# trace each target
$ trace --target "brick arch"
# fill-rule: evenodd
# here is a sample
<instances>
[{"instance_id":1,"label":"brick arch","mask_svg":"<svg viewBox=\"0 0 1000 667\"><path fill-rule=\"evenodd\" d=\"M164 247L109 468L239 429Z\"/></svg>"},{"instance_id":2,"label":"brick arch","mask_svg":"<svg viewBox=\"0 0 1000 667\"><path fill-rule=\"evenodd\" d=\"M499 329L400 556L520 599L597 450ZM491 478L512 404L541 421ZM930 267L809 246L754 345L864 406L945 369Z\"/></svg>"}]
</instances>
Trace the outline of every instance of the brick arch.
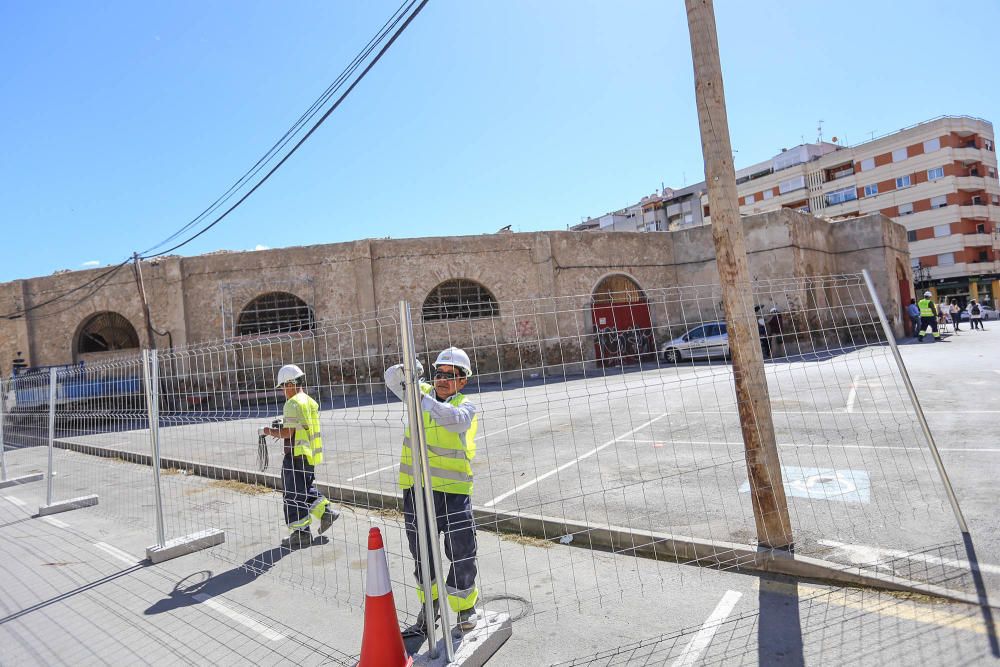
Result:
<instances>
[{"instance_id":1,"label":"brick arch","mask_svg":"<svg viewBox=\"0 0 1000 667\"><path fill-rule=\"evenodd\" d=\"M140 345L139 337L136 329L128 318L115 311L101 311L93 314L81 321L73 338L73 359L85 354L122 351L132 349L138 349Z\"/></svg>"}]
</instances>

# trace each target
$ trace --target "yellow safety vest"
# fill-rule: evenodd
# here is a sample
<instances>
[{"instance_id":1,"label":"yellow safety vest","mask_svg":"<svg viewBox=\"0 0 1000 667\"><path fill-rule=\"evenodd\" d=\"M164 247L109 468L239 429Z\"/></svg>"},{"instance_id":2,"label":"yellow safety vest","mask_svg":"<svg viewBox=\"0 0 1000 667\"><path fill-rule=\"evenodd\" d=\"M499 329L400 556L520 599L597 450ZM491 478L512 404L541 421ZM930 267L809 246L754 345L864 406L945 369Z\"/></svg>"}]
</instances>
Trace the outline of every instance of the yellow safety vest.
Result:
<instances>
[{"instance_id":1,"label":"yellow safety vest","mask_svg":"<svg viewBox=\"0 0 1000 667\"><path fill-rule=\"evenodd\" d=\"M295 428L293 443L293 456L304 456L308 463L313 466L319 465L323 459L323 449L320 428L318 403L302 391L286 401L283 412L283 424L285 428Z\"/></svg>"},{"instance_id":2,"label":"yellow safety vest","mask_svg":"<svg viewBox=\"0 0 1000 667\"><path fill-rule=\"evenodd\" d=\"M933 302L931 299L924 298L919 301L918 305L921 317L934 317L936 314Z\"/></svg>"},{"instance_id":3,"label":"yellow safety vest","mask_svg":"<svg viewBox=\"0 0 1000 667\"><path fill-rule=\"evenodd\" d=\"M471 462L476 452L475 438L478 428L478 415L474 415L469 429L462 433L454 433L437 424L427 410L421 410L427 443L428 460L433 490L462 495L471 495L473 490L473 478ZM408 425L405 431L399 470L399 483L402 490L413 487L413 454L410 445L410 430ZM446 402L457 407L469 400L463 394L457 393ZM431 384L421 382L420 387L422 394L429 395L434 390Z\"/></svg>"}]
</instances>

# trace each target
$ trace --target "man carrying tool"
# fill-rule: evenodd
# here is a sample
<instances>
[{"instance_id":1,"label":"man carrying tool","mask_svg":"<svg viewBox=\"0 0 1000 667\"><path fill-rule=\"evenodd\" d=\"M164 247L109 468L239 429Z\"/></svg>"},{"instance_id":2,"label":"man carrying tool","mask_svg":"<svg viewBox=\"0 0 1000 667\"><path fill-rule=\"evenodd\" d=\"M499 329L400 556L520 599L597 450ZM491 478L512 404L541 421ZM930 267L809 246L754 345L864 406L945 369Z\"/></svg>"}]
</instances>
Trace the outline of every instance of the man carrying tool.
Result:
<instances>
[{"instance_id":1,"label":"man carrying tool","mask_svg":"<svg viewBox=\"0 0 1000 667\"><path fill-rule=\"evenodd\" d=\"M286 399L281 428L267 427L260 429L264 435L282 439L284 443L284 454L282 469L284 516L291 533L281 544L287 548L298 549L310 545L312 541L310 526L314 520L320 520L319 533L325 532L339 516L328 499L322 496L315 487L315 467L323 461L323 451L317 402L304 392L305 374L298 366L289 364L282 367L278 372L276 388L282 388Z\"/></svg>"},{"instance_id":2,"label":"man carrying tool","mask_svg":"<svg viewBox=\"0 0 1000 667\"><path fill-rule=\"evenodd\" d=\"M473 374L468 354L459 348L449 347L439 354L434 364L433 385L420 381L421 409L437 524L427 537L437 540L439 533L444 533L444 549L450 565L445 584L449 606L458 614L457 629L466 633L477 627L478 617L475 607L479 593L475 583L477 572L477 547L471 499L473 484L471 462L476 452L475 438L478 427L477 407L461 392ZM414 503L420 501L414 494L414 470L410 431L408 426L404 435L400 466L399 484L403 490L403 508L409 548L414 559L419 601L424 604ZM404 402L404 367L400 363L385 371L386 386ZM408 637L426 635L428 622L422 607L415 624L402 633ZM437 602L440 573L436 573L431 563L432 597ZM417 373L422 376L423 369L418 360ZM436 610L434 622L440 616Z\"/></svg>"},{"instance_id":3,"label":"man carrying tool","mask_svg":"<svg viewBox=\"0 0 1000 667\"><path fill-rule=\"evenodd\" d=\"M920 319L920 329L917 338L918 342L921 342L926 334L926 329L930 326L934 340L940 339L940 334L938 330L937 315L937 308L932 299L932 292L926 291L923 298L917 304L919 309Z\"/></svg>"}]
</instances>

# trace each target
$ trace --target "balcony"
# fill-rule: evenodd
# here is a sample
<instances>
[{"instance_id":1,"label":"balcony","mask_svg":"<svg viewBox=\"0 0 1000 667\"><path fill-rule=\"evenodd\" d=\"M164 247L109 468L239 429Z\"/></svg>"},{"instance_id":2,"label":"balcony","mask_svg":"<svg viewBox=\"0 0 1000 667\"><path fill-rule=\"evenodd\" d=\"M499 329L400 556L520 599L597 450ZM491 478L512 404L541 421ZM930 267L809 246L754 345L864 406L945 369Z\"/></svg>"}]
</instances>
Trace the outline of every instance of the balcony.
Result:
<instances>
[{"instance_id":1,"label":"balcony","mask_svg":"<svg viewBox=\"0 0 1000 667\"><path fill-rule=\"evenodd\" d=\"M966 248L974 247L979 248L993 246L993 239L992 235L984 233L971 233L963 235L963 242Z\"/></svg>"},{"instance_id":2,"label":"balcony","mask_svg":"<svg viewBox=\"0 0 1000 667\"><path fill-rule=\"evenodd\" d=\"M957 189L961 191L983 191L986 187L986 178L983 176L957 176L955 179Z\"/></svg>"},{"instance_id":3,"label":"balcony","mask_svg":"<svg viewBox=\"0 0 1000 667\"><path fill-rule=\"evenodd\" d=\"M990 207L984 204L980 204L978 205L964 205L958 206L958 215L960 218L973 219L990 219Z\"/></svg>"}]
</instances>

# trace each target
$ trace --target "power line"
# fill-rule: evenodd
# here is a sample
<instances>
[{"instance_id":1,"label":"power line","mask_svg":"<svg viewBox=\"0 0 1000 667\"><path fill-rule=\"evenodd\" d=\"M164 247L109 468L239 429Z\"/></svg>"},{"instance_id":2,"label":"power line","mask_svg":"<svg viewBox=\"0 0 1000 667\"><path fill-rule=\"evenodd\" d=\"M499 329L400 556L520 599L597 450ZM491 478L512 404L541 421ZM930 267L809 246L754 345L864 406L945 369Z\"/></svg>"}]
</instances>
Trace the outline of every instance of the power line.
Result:
<instances>
[{"instance_id":1,"label":"power line","mask_svg":"<svg viewBox=\"0 0 1000 667\"><path fill-rule=\"evenodd\" d=\"M219 223L248 198L281 167L333 112L367 74L423 8L429 0L422 0L363 71L350 86L282 159L261 178L255 185L234 204L204 228L185 240L164 251L150 255L146 254L171 241L190 229L218 209L255 176L290 142L292 138L308 121L312 119L375 49L416 4L418 0L405 0L341 73L269 150L222 195L196 217L165 239L140 254L140 259L147 259L168 254L189 243ZM92 296L109 282L119 270L132 261L132 256L85 283L33 306L13 311L1 316L7 319L15 319L67 298L76 293L93 286L84 296L62 309L33 317L37 319L53 316L69 310Z\"/></svg>"},{"instance_id":2,"label":"power line","mask_svg":"<svg viewBox=\"0 0 1000 667\"><path fill-rule=\"evenodd\" d=\"M348 65L327 88L269 150L225 192L197 216L167 238L140 253L144 256L168 243L193 227L216 211L255 176L291 141L293 137L329 100L344 84L385 37L399 22L414 5L417 0L405 0Z\"/></svg>"},{"instance_id":3,"label":"power line","mask_svg":"<svg viewBox=\"0 0 1000 667\"><path fill-rule=\"evenodd\" d=\"M277 164L273 167L245 194L223 213L205 227L182 242L166 250L146 257L151 258L168 254L188 244L215 226L224 219L247 199L273 175L325 121L340 105L353 90L357 86L419 13L429 0L421 0L420 4L406 19L368 65L347 89L309 130L288 152Z\"/></svg>"}]
</instances>

